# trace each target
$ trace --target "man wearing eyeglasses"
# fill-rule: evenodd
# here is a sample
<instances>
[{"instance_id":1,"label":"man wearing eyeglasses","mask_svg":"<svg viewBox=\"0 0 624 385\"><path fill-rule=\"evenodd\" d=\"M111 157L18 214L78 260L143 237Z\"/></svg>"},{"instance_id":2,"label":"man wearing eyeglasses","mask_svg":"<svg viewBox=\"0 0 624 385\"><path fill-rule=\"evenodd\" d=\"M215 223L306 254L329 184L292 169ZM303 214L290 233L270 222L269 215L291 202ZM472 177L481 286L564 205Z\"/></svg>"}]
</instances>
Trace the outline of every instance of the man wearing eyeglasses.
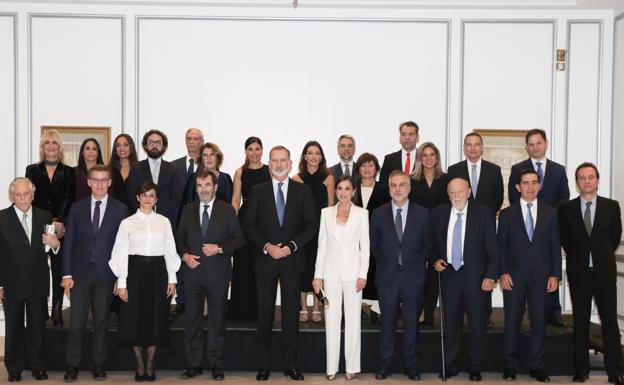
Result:
<instances>
[{"instance_id":1,"label":"man wearing eyeglasses","mask_svg":"<svg viewBox=\"0 0 624 385\"><path fill-rule=\"evenodd\" d=\"M171 163L166 161L162 158L168 147L168 140L166 135L162 132L158 130L150 130L143 135L142 146L148 158L143 160L132 166L127 183L127 193L128 197L127 201L131 212L138 210L138 202L136 198L136 189L145 181L151 181L157 185L159 199L154 211L167 217L171 223L172 228L176 228L178 208L179 206L181 189L179 185L175 166Z\"/></svg>"}]
</instances>

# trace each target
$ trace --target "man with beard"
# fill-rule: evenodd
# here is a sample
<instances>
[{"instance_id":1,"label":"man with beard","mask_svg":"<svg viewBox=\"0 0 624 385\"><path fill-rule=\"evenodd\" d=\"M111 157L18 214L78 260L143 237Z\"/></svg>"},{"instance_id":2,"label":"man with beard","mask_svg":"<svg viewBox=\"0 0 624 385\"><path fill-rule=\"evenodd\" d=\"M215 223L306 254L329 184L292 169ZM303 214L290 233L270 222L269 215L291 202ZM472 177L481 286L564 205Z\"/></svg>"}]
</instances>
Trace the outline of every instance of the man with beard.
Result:
<instances>
[{"instance_id":1,"label":"man with beard","mask_svg":"<svg viewBox=\"0 0 624 385\"><path fill-rule=\"evenodd\" d=\"M304 380L303 376L296 366L299 303L300 293L300 277L306 266L304 251L306 245L316 233L318 225L314 209L314 199L310 188L304 184L293 182L288 176L292 163L289 150L282 146L277 146L270 150L269 158L270 180L253 187L243 222L243 227L247 241L252 245L255 259L253 267L256 279L256 289L258 316L259 350L259 369L256 379L261 382L270 378L272 329L277 284L279 279L281 294L281 319L284 349L283 360L284 374L294 380Z\"/></svg>"},{"instance_id":2,"label":"man with beard","mask_svg":"<svg viewBox=\"0 0 624 385\"><path fill-rule=\"evenodd\" d=\"M176 228L176 220L181 187L180 189L174 165L162 159L163 154L167 151L168 141L166 134L158 130L150 130L143 135L142 143L143 149L149 157L133 165L130 171L127 182L128 203L130 212L135 212L138 208L138 203L136 195L137 189L143 182L150 181L156 184L158 188L158 202L155 207L155 211L167 217L171 223L172 228Z\"/></svg>"},{"instance_id":3,"label":"man with beard","mask_svg":"<svg viewBox=\"0 0 624 385\"><path fill-rule=\"evenodd\" d=\"M419 127L415 122L411 121L403 122L399 127L400 137L399 137L401 149L395 152L385 155L382 167L380 173L379 182L386 185L388 184L389 177L392 171L397 170L403 170L404 173L409 176L413 173L417 154L417 146L419 139Z\"/></svg>"},{"instance_id":4,"label":"man with beard","mask_svg":"<svg viewBox=\"0 0 624 385\"><path fill-rule=\"evenodd\" d=\"M334 165L329 169L337 181L343 175L351 176L356 184L357 185L360 177L358 172L355 168L354 156L356 149L355 139L352 135L344 134L339 137L338 142L337 149L340 160L337 164Z\"/></svg>"},{"instance_id":5,"label":"man with beard","mask_svg":"<svg viewBox=\"0 0 624 385\"><path fill-rule=\"evenodd\" d=\"M176 241L178 253L184 262L181 269L181 274L185 281L186 303L185 331L184 335L187 361L187 368L182 374L181 379L188 379L202 373L202 351L206 351L214 380L224 380L223 363L227 299L229 282L232 277L231 256L246 243L234 209L231 205L214 198L218 187L217 177L209 170L203 170L196 174L195 181L198 198L184 207L176 235ZM207 299L208 313L207 336L202 343L204 300Z\"/></svg>"}]
</instances>

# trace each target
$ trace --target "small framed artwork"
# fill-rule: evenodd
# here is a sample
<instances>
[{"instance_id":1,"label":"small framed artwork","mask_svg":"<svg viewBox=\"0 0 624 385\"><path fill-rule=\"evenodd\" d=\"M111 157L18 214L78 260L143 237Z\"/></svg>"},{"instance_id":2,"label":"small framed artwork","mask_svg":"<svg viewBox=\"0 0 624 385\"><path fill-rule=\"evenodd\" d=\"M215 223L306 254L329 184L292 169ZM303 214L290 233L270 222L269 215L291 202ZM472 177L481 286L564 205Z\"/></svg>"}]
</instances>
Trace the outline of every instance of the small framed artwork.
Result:
<instances>
[{"instance_id":1,"label":"small framed artwork","mask_svg":"<svg viewBox=\"0 0 624 385\"><path fill-rule=\"evenodd\" d=\"M53 129L59 132L61 137L61 145L64 155L64 163L69 166L76 166L78 163L78 159L81 143L88 138L93 138L97 140L101 148L104 163L108 165L110 152L110 127L92 126L57 126L45 125L41 127L41 135L48 131Z\"/></svg>"}]
</instances>

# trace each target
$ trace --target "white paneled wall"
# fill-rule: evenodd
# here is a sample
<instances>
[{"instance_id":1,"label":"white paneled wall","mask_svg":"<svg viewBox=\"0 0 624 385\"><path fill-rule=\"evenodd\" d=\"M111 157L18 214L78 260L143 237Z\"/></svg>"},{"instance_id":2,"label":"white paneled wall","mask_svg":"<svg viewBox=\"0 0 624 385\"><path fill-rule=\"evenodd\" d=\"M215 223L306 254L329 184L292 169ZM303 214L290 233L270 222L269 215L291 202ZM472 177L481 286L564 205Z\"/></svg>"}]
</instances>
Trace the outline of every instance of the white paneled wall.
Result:
<instances>
[{"instance_id":1,"label":"white paneled wall","mask_svg":"<svg viewBox=\"0 0 624 385\"><path fill-rule=\"evenodd\" d=\"M624 148L624 13L616 19L615 25L614 60L613 119L613 126L612 135L613 139L612 146L613 151L612 158L613 172L611 176L613 188L613 198L620 202L621 208L624 204L624 151L621 150ZM620 247L617 254L618 278L618 319L621 333L624 334L624 293L624 260L624 243Z\"/></svg>"},{"instance_id":2,"label":"white paneled wall","mask_svg":"<svg viewBox=\"0 0 624 385\"><path fill-rule=\"evenodd\" d=\"M0 170L0 207L5 207L8 203L6 188L15 175L15 153L17 145L15 141L16 113L16 82L17 76L15 63L16 59L15 19L15 15L0 13L0 132L3 140L7 145L3 146L3 166Z\"/></svg>"}]
</instances>

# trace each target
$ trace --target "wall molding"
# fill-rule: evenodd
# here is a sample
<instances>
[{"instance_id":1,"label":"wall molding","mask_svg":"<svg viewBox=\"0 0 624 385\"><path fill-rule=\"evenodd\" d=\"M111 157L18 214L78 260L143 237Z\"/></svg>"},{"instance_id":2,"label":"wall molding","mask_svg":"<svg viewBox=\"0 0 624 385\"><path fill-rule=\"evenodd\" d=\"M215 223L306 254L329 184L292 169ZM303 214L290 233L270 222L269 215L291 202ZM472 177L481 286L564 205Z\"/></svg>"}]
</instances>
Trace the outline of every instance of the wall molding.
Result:
<instances>
[{"instance_id":1,"label":"wall molding","mask_svg":"<svg viewBox=\"0 0 624 385\"><path fill-rule=\"evenodd\" d=\"M552 50L550 70L551 74L550 99L550 119L551 124L550 131L550 141L553 147L556 141L555 134L555 85L554 60L556 53L557 19L460 19L460 60L459 83L459 98L458 134L461 141L464 136L463 127L464 108L465 62L465 54L466 24L547 24L552 25L552 34L551 38L552 46ZM464 158L463 152L460 145L459 150L460 159Z\"/></svg>"},{"instance_id":2,"label":"wall molding","mask_svg":"<svg viewBox=\"0 0 624 385\"><path fill-rule=\"evenodd\" d=\"M613 198L615 179L615 173L613 172L615 161L614 127L615 119L615 84L617 79L616 54L616 50L618 27L619 21L624 18L624 11L614 18L613 32L612 63L612 82L613 84L611 92L611 101L612 105L611 112L611 133L610 138L611 142L610 149L611 153L610 160L610 171L611 169L609 196Z\"/></svg>"},{"instance_id":3,"label":"wall molding","mask_svg":"<svg viewBox=\"0 0 624 385\"><path fill-rule=\"evenodd\" d=\"M19 176L18 163L18 156L19 140L18 133L19 135L18 112L18 99L19 95L18 90L18 73L19 69L18 64L18 13L10 13L0 12L0 17L7 17L12 19L13 27L13 84L14 122L14 126L13 128L15 144L14 155L14 177Z\"/></svg>"},{"instance_id":4,"label":"wall molding","mask_svg":"<svg viewBox=\"0 0 624 385\"><path fill-rule=\"evenodd\" d=\"M55 13L27 13L28 23L27 54L28 68L27 66L28 75L28 138L29 142L28 153L29 162L34 163L32 151L33 115L33 62L32 42L33 36L32 29L33 20L38 19L85 19L108 20L119 20L121 25L121 40L120 44L121 56L121 85L121 110L121 118L120 129L122 133L125 132L125 86L126 72L125 74L126 56L125 52L126 42L125 15L119 14Z\"/></svg>"}]
</instances>

